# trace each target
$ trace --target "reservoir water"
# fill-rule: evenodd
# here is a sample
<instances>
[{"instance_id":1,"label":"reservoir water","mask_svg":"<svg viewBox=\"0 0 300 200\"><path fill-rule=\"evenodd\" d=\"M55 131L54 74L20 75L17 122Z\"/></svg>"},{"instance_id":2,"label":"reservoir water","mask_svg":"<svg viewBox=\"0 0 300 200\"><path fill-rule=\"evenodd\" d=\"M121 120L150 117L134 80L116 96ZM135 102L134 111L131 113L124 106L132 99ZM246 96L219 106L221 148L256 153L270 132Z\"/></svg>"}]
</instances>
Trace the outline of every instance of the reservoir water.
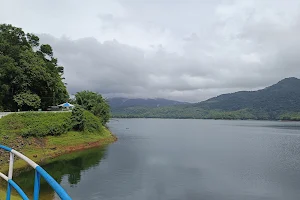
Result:
<instances>
[{"instance_id":1,"label":"reservoir water","mask_svg":"<svg viewBox=\"0 0 300 200\"><path fill-rule=\"evenodd\" d=\"M294 122L246 121L198 120L144 119L113 119L109 124L110 130L119 137L119 141L104 148L96 148L70 154L57 158L55 162L44 167L66 190L74 200L201 200L300 200L300 123ZM25 187L28 194L32 193L33 187L33 172L24 172L14 179L23 187ZM47 185L42 183L41 199L56 199L55 195Z\"/></svg>"}]
</instances>

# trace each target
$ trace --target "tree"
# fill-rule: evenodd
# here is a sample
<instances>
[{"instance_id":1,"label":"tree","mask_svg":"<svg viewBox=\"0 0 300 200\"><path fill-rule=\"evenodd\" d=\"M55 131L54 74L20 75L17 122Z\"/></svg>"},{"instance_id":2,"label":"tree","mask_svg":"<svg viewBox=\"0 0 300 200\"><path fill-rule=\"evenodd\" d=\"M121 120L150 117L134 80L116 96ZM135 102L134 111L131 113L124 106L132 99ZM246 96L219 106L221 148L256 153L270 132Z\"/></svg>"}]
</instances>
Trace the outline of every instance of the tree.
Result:
<instances>
[{"instance_id":1,"label":"tree","mask_svg":"<svg viewBox=\"0 0 300 200\"><path fill-rule=\"evenodd\" d=\"M67 100L69 96L64 83L63 82L63 67L57 64L57 59L53 57L53 48L48 44L40 44L37 35L26 33L20 28L5 24L0 24L0 104L0 109L8 111L16 111L20 106L21 101L20 98L26 98L22 100L22 109L34 109L36 106L29 106L27 100L35 94L40 98L40 105L42 109L46 109L49 105L56 105Z\"/></svg>"},{"instance_id":2,"label":"tree","mask_svg":"<svg viewBox=\"0 0 300 200\"><path fill-rule=\"evenodd\" d=\"M85 109L92 112L95 115L101 118L102 123L103 125L107 123L109 121L110 117L110 108L107 102L101 95L94 92L88 91L82 91L75 94L75 102L79 105L80 105Z\"/></svg>"},{"instance_id":3,"label":"tree","mask_svg":"<svg viewBox=\"0 0 300 200\"><path fill-rule=\"evenodd\" d=\"M27 110L36 109L40 106L41 100L39 96L35 94L29 93L31 92L23 92L14 96L14 100L17 104L20 109L24 109L25 108Z\"/></svg>"}]
</instances>

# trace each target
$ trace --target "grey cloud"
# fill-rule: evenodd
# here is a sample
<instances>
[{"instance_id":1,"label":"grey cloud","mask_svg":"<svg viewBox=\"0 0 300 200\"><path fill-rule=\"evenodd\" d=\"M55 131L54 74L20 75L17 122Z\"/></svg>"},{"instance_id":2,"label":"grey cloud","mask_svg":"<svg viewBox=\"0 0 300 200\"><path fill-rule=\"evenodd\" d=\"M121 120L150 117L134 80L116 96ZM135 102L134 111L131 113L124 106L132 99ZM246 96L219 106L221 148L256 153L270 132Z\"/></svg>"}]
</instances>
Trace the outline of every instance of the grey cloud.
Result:
<instances>
[{"instance_id":1,"label":"grey cloud","mask_svg":"<svg viewBox=\"0 0 300 200\"><path fill-rule=\"evenodd\" d=\"M299 67L300 59L298 55L300 44L300 13L299 8L300 2L291 0L268 0L192 1L177 1L171 3L167 0L155 1L122 1L111 0L100 3L92 0L89 5L82 2L76 6L72 1L64 1L64 7L72 6L73 12L65 11L61 7L53 19L49 19L50 12L45 9L47 5L40 2L35 9L41 9L46 14L35 16L34 12L25 12L22 18L10 17L9 12L0 12L0 19L19 26L24 26L25 30L39 34L42 42L52 45L61 65L65 66L65 75L69 90L71 94L84 89L94 90L108 96L149 97L159 97L196 102L223 93L241 90L252 90L270 85L286 77L293 76L300 77ZM32 9L24 4L23 9L30 11L36 6L31 3ZM43 20L50 20L46 25L36 26ZM15 5L11 3L7 6L23 5L22 1Z\"/></svg>"}]
</instances>

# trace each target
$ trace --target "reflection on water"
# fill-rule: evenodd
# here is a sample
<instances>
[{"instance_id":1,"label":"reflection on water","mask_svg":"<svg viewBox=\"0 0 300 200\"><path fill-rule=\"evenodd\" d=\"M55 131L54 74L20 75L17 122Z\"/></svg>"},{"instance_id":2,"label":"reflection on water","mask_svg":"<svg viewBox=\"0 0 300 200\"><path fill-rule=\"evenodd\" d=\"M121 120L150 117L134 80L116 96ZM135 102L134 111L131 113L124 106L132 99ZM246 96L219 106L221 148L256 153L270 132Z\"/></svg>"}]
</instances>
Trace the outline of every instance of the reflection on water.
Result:
<instances>
[{"instance_id":1,"label":"reflection on water","mask_svg":"<svg viewBox=\"0 0 300 200\"><path fill-rule=\"evenodd\" d=\"M105 155L106 148L92 148L94 149L83 150L85 151L76 152L61 156L59 158L53 159L53 163L42 166L58 183L61 183L64 177L67 177L67 181L71 187L73 187L80 182L81 178L81 173L86 170L90 168L99 164L101 160ZM20 175L14 178L14 179L25 192L28 196L32 197L33 192L34 180L34 170L29 171L21 173ZM48 184L45 180L41 179L41 184L40 199L46 199L44 200L54 199L54 192L52 188Z\"/></svg>"}]
</instances>

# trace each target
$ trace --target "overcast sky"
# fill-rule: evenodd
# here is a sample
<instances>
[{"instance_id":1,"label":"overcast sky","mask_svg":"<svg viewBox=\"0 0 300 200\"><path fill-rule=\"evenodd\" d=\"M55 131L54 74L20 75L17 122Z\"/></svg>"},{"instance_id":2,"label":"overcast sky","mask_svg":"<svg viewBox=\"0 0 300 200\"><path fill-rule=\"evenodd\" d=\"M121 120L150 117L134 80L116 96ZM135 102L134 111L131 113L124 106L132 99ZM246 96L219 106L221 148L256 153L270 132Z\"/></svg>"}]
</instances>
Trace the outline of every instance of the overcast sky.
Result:
<instances>
[{"instance_id":1,"label":"overcast sky","mask_svg":"<svg viewBox=\"0 0 300 200\"><path fill-rule=\"evenodd\" d=\"M65 76L70 94L83 90L92 90L101 93L105 96L142 97L153 98L158 97L195 102L200 101L219 94L241 90L253 90L273 84L286 77L300 77L300 0L160 0L91 0L87 1L63 0L40 1L28 0L0 0L0 23L9 23L21 27L27 32L31 32L40 36L42 43L48 43L53 47L55 56L59 59L59 63L65 67Z\"/></svg>"}]
</instances>

